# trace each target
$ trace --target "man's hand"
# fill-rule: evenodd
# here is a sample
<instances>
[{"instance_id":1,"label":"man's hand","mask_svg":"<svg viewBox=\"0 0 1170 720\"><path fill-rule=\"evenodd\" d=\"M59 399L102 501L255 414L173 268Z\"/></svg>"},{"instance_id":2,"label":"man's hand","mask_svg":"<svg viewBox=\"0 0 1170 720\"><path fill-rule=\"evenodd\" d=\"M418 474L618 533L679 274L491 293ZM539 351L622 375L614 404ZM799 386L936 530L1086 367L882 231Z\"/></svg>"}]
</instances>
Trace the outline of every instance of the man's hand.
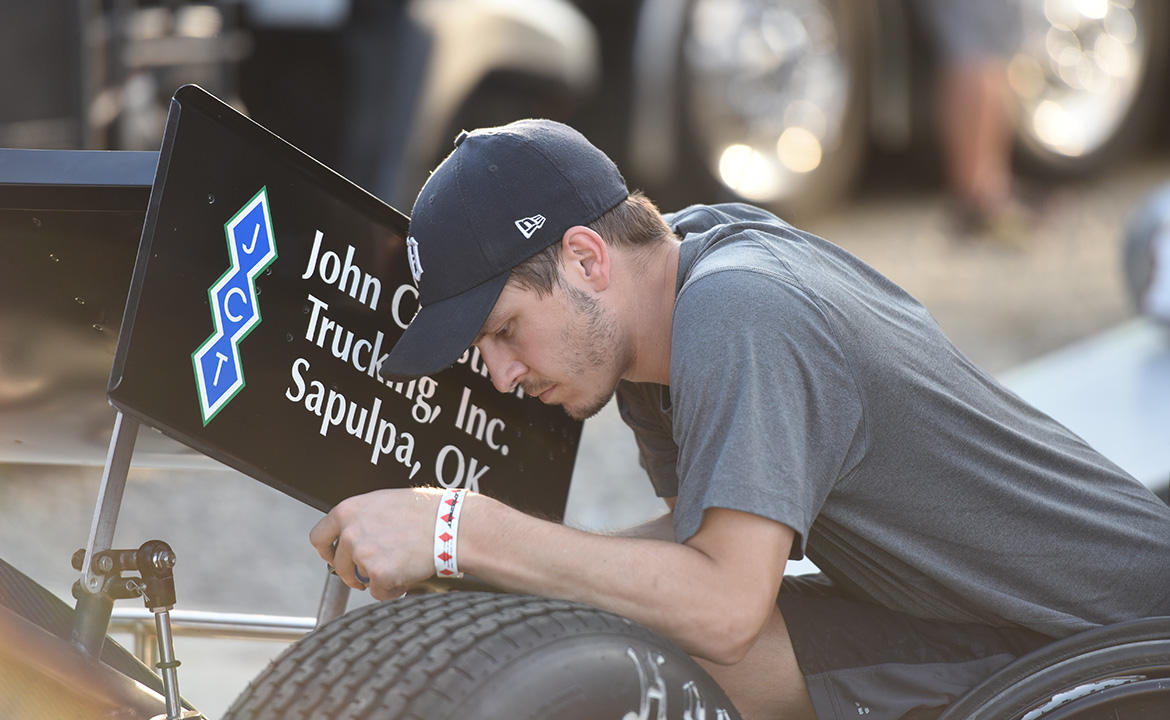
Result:
<instances>
[{"instance_id":1,"label":"man's hand","mask_svg":"<svg viewBox=\"0 0 1170 720\"><path fill-rule=\"evenodd\" d=\"M331 565L346 584L356 589L368 587L354 576L356 571L369 578L368 590L375 599L384 600L402 596L409 584L429 578L435 573L433 551L435 521L442 490L428 488L380 490L346 499L333 508L311 531L309 539L323 559Z\"/></svg>"}]
</instances>

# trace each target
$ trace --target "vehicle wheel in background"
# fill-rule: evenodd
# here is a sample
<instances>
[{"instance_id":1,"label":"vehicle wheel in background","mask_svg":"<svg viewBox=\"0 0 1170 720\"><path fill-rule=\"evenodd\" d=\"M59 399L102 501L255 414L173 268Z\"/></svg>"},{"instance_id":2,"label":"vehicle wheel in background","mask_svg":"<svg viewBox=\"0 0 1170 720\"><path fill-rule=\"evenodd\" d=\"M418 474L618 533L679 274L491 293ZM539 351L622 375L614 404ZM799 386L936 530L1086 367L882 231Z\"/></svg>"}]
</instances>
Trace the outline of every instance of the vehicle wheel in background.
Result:
<instances>
[{"instance_id":1,"label":"vehicle wheel in background","mask_svg":"<svg viewBox=\"0 0 1170 720\"><path fill-rule=\"evenodd\" d=\"M722 690L687 654L653 632L622 617L574 603L487 592L454 592L418 595L356 609L298 641L257 678L228 711L224 720L257 720L281 718L325 718L430 720L476 718L480 720L592 720L599 717L630 720L661 717L730 720L739 716Z\"/></svg>"},{"instance_id":2,"label":"vehicle wheel in background","mask_svg":"<svg viewBox=\"0 0 1170 720\"><path fill-rule=\"evenodd\" d=\"M1170 6L1162 0L1097 0L1088 3L1071 0L1038 0L1024 3L1021 52L1011 61L1010 72L1019 118L1017 143L1020 168L1048 177L1077 176L1096 171L1148 139L1166 99L1165 86L1170 55Z\"/></svg>"},{"instance_id":3,"label":"vehicle wheel in background","mask_svg":"<svg viewBox=\"0 0 1170 720\"><path fill-rule=\"evenodd\" d=\"M680 153L687 172L679 182L692 191L689 200L734 199L761 205L786 216L808 216L828 206L847 192L859 173L866 143L866 98L868 43L865 23L866 5L852 0L690 0L680 58L682 137Z\"/></svg>"}]
</instances>

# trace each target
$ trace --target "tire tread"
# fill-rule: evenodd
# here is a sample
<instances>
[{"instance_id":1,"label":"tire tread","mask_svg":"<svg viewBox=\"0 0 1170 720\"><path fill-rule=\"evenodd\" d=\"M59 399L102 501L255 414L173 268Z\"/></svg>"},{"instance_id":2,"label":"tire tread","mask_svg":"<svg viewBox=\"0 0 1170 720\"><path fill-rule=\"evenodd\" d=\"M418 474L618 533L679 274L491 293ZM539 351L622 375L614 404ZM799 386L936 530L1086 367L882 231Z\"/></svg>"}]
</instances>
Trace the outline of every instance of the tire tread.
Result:
<instances>
[{"instance_id":1,"label":"tire tread","mask_svg":"<svg viewBox=\"0 0 1170 720\"><path fill-rule=\"evenodd\" d=\"M514 659L536 648L571 634L615 631L650 638L654 634L621 616L569 602L486 592L454 592L416 596L359 608L318 629L288 649L254 680L226 713L225 720L262 720L309 717L341 720L351 718L397 720L448 717L462 699Z\"/></svg>"}]
</instances>

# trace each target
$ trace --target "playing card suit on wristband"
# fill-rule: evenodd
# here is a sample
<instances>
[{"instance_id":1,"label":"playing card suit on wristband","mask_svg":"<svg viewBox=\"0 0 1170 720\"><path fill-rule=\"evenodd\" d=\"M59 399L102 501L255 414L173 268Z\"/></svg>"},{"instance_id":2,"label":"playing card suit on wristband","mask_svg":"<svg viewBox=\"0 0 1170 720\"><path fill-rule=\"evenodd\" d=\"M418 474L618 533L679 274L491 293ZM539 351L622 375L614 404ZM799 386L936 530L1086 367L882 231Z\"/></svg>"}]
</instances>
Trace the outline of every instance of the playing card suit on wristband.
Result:
<instances>
[{"instance_id":1,"label":"playing card suit on wristband","mask_svg":"<svg viewBox=\"0 0 1170 720\"><path fill-rule=\"evenodd\" d=\"M447 490L442 495L436 519L434 546L434 558L436 573L439 577L460 578L463 574L458 570L457 557L457 540L459 519L466 490Z\"/></svg>"}]
</instances>

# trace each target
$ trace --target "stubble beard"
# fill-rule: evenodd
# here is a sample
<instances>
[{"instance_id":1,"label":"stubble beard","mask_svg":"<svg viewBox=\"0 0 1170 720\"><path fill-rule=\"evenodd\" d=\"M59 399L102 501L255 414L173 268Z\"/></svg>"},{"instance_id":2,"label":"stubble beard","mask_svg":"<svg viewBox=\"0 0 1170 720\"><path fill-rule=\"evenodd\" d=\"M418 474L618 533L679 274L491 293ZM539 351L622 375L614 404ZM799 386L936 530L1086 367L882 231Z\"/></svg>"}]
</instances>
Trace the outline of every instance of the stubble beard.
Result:
<instances>
[{"instance_id":1,"label":"stubble beard","mask_svg":"<svg viewBox=\"0 0 1170 720\"><path fill-rule=\"evenodd\" d=\"M602 378L600 386L592 396L579 403L562 407L572 419L585 420L598 414L614 396L620 379L633 362L633 350L621 339L617 322L599 300L564 282L561 287L565 294L566 304L573 312L575 321L564 328L561 335L562 347L566 348L562 360L567 376L573 378L599 374Z\"/></svg>"}]
</instances>

